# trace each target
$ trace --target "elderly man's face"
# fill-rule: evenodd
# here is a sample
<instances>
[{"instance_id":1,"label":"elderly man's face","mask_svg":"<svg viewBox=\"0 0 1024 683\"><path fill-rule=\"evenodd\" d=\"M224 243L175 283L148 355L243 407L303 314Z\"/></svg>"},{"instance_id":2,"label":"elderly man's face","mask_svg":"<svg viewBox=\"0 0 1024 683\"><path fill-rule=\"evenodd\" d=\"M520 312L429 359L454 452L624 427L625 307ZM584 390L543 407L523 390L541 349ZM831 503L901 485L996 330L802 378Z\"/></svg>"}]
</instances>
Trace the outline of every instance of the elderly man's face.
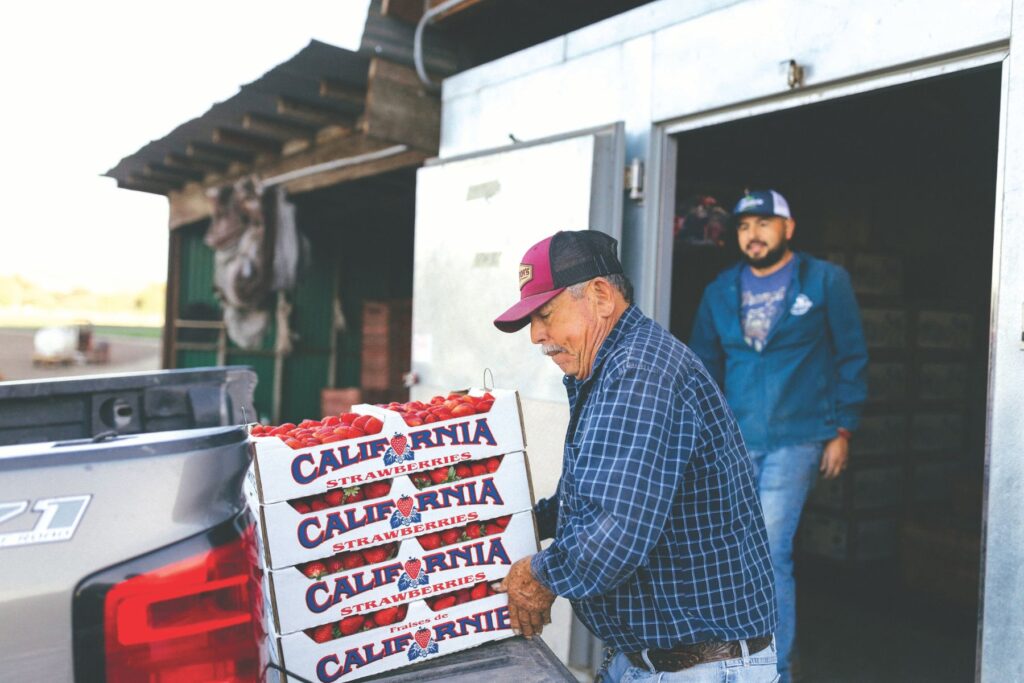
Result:
<instances>
[{"instance_id":1,"label":"elderly man's face","mask_svg":"<svg viewBox=\"0 0 1024 683\"><path fill-rule=\"evenodd\" d=\"M530 329L532 342L541 346L541 352L552 359L565 374L579 378L581 370L589 373L590 368L587 354L595 338L598 334L599 320L589 297L585 295L578 299L574 298L569 291L564 291L531 315Z\"/></svg>"}]
</instances>

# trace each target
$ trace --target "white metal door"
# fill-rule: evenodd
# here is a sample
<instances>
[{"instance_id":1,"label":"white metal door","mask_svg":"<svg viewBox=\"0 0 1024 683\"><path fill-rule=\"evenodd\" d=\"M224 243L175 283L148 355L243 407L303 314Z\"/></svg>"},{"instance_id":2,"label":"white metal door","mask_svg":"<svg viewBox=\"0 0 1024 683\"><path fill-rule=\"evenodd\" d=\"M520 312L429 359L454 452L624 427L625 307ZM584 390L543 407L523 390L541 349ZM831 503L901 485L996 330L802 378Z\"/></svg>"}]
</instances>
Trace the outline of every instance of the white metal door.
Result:
<instances>
[{"instance_id":1,"label":"white metal door","mask_svg":"<svg viewBox=\"0 0 1024 683\"><path fill-rule=\"evenodd\" d=\"M412 368L424 388L441 390L480 385L485 367L491 369L497 386L518 388L525 398L565 402L560 376L550 361L529 347L527 331L512 335L497 332L491 321L519 298L517 263L528 247L558 230L597 229L621 237L623 144L621 123L595 131L438 162L419 170L417 181Z\"/></svg>"}]
</instances>

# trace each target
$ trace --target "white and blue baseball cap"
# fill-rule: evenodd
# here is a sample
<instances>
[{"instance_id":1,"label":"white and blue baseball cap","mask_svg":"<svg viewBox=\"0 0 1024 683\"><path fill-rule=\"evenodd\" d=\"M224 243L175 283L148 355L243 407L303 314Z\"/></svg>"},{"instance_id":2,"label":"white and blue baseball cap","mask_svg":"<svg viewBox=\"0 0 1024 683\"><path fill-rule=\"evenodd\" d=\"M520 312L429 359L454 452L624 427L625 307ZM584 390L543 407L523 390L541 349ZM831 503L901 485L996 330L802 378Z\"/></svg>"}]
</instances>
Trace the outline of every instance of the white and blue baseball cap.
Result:
<instances>
[{"instance_id":1,"label":"white and blue baseball cap","mask_svg":"<svg viewBox=\"0 0 1024 683\"><path fill-rule=\"evenodd\" d=\"M781 194L774 190L760 190L756 191L748 191L738 202L733 211L734 218L744 215L776 216L788 219L792 218L788 202Z\"/></svg>"}]
</instances>

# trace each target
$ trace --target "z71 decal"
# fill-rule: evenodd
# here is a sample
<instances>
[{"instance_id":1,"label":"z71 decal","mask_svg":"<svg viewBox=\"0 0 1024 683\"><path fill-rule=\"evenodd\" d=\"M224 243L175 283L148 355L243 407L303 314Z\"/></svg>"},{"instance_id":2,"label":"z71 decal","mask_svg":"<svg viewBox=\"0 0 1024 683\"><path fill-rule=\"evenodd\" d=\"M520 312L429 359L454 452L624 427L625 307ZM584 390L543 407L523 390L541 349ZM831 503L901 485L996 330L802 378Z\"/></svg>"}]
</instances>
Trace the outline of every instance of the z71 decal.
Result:
<instances>
[{"instance_id":1,"label":"z71 decal","mask_svg":"<svg viewBox=\"0 0 1024 683\"><path fill-rule=\"evenodd\" d=\"M71 540L81 520L92 495L76 495L37 500L32 508L33 512L41 513L33 528L28 530L0 533L0 548ZM25 500L12 502L0 502L0 525L23 514L28 510L31 501Z\"/></svg>"}]
</instances>

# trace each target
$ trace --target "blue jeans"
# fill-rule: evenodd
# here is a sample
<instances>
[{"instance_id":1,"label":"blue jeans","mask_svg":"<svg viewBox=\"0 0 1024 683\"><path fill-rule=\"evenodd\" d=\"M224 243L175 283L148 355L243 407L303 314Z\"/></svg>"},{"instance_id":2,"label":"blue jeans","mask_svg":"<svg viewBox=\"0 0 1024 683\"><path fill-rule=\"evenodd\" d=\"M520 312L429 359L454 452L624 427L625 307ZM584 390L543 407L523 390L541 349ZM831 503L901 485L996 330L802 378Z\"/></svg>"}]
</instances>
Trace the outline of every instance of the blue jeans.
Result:
<instances>
[{"instance_id":1,"label":"blue jeans","mask_svg":"<svg viewBox=\"0 0 1024 683\"><path fill-rule=\"evenodd\" d=\"M824 444L819 441L767 451L750 451L769 542L769 548L774 571L779 623L775 633L778 650L778 667L781 683L790 683L790 660L796 632L796 599L793 569L793 543L805 501L817 479Z\"/></svg>"},{"instance_id":2,"label":"blue jeans","mask_svg":"<svg viewBox=\"0 0 1024 683\"><path fill-rule=\"evenodd\" d=\"M597 680L603 683L776 683L780 680L776 667L776 647L774 641L770 646L757 653L750 654L745 657L706 663L676 672L654 672L634 666L624 654L618 653L598 675Z\"/></svg>"}]
</instances>

